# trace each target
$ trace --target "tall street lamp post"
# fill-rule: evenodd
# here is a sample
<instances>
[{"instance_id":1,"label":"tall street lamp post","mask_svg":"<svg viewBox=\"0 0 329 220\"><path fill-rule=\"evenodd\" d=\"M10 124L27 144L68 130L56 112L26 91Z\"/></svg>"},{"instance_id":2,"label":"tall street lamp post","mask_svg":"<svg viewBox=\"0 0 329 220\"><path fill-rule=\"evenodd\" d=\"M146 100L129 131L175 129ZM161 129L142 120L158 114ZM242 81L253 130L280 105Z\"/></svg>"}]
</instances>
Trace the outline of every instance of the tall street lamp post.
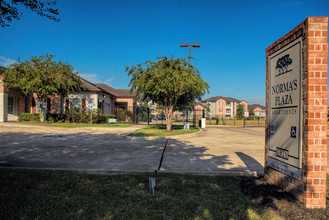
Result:
<instances>
[{"instance_id":1,"label":"tall street lamp post","mask_svg":"<svg viewBox=\"0 0 329 220\"><path fill-rule=\"evenodd\" d=\"M200 47L200 43L194 43L190 44L186 43L180 43L180 47L189 47L189 53L188 60L189 58L189 63L190 65L191 51L191 46L194 47Z\"/></svg>"},{"instance_id":2,"label":"tall street lamp post","mask_svg":"<svg viewBox=\"0 0 329 220\"><path fill-rule=\"evenodd\" d=\"M200 43L194 43L190 44L186 43L180 43L180 47L189 47L189 56L188 54L189 63L190 65L191 51L191 46L194 47L200 47ZM184 122L184 130L189 130L188 115L188 111L186 111L186 122Z\"/></svg>"}]
</instances>

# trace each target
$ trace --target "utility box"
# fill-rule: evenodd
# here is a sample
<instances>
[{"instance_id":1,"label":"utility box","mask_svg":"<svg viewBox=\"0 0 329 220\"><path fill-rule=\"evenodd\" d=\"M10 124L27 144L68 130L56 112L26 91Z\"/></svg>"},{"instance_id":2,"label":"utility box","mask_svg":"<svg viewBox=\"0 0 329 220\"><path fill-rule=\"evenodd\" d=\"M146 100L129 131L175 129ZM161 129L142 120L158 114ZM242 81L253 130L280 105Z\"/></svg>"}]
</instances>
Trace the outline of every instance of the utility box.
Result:
<instances>
[{"instance_id":1,"label":"utility box","mask_svg":"<svg viewBox=\"0 0 329 220\"><path fill-rule=\"evenodd\" d=\"M184 122L184 130L189 130L190 127L189 122Z\"/></svg>"},{"instance_id":2,"label":"utility box","mask_svg":"<svg viewBox=\"0 0 329 220\"><path fill-rule=\"evenodd\" d=\"M202 118L200 122L200 127L202 128L206 128L206 118Z\"/></svg>"}]
</instances>

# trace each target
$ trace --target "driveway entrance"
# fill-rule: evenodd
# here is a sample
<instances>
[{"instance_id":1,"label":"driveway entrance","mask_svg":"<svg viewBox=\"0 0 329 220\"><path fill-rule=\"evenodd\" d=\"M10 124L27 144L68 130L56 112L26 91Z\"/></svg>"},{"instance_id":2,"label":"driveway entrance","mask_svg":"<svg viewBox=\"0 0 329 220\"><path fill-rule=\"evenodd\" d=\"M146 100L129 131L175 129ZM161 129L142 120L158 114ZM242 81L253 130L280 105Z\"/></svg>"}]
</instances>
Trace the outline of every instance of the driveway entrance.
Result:
<instances>
[{"instance_id":1,"label":"driveway entrance","mask_svg":"<svg viewBox=\"0 0 329 220\"><path fill-rule=\"evenodd\" d=\"M160 138L149 139L128 137L127 135L139 128L79 128L75 129L40 127L10 126L5 123L0 125L0 167L13 167L47 169L81 170L100 171L139 172L152 172L158 168L161 156L166 143L167 145L160 172L215 174L238 174L263 173L264 147L264 128L210 127L205 131L192 135L173 137L168 139Z\"/></svg>"}]
</instances>

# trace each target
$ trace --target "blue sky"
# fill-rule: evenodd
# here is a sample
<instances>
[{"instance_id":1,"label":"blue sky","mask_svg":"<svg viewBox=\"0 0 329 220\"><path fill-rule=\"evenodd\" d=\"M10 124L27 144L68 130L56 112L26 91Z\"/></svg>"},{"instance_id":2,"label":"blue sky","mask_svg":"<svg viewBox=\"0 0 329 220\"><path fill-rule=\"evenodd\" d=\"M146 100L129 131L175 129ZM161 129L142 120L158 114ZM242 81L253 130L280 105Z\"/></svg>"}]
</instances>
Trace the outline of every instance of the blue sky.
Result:
<instances>
[{"instance_id":1,"label":"blue sky","mask_svg":"<svg viewBox=\"0 0 329 220\"><path fill-rule=\"evenodd\" d=\"M210 93L203 98L214 96L228 96L254 103L264 104L265 88L265 48L310 16L329 16L329 0L292 0L262 1L250 0L231 1L155 0L151 1L137 0L79 0L57 0L61 21L57 23L38 16L27 10L23 11L23 16L20 20L12 22L10 27L0 28L0 64L5 66L19 58L24 60L32 56L38 56L46 53L56 55L57 60L68 61L84 77L93 82L106 82L116 88L127 88L130 80L125 71L126 66L135 65L148 60L155 60L157 56L164 56L187 57L189 48L180 48L179 43L200 43L201 48L192 48L192 55L196 60L190 61L201 73L202 78L210 85Z\"/></svg>"}]
</instances>

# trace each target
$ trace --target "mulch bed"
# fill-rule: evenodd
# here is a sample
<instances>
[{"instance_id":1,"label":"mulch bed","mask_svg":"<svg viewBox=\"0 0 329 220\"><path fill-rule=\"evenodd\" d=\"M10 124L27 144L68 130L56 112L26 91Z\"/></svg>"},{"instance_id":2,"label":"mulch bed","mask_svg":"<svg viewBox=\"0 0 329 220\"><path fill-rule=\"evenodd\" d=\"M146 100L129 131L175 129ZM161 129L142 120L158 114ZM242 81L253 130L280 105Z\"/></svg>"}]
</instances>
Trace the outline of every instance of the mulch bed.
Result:
<instances>
[{"instance_id":1,"label":"mulch bed","mask_svg":"<svg viewBox=\"0 0 329 220\"><path fill-rule=\"evenodd\" d=\"M246 195L250 200L262 209L268 211L273 212L279 216L285 219L293 220L308 219L329 219L329 204L327 203L327 209L306 209L304 205L289 193L283 191L276 186L270 184L262 177L257 178L245 177L239 177L238 179L240 188L242 193Z\"/></svg>"}]
</instances>

